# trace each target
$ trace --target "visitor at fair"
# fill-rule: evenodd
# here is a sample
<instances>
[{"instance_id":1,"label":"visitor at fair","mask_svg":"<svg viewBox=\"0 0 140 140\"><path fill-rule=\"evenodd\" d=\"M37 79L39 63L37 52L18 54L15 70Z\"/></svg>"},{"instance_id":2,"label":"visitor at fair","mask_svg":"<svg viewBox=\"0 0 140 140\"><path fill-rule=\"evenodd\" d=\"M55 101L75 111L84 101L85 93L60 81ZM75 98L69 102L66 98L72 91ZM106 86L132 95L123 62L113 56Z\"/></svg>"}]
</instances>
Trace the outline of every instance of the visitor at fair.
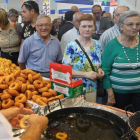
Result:
<instances>
[{"instance_id":1,"label":"visitor at fair","mask_svg":"<svg viewBox=\"0 0 140 140\"><path fill-rule=\"evenodd\" d=\"M38 16L35 27L36 27L37 32L36 32L31 36L26 39L23 43L21 48L18 60L20 68L23 69L28 68L35 71L39 73L44 77L50 78L49 66L51 61L52 62L61 63L62 59L62 52L60 44L58 39L50 34L50 31L52 27L51 20L47 15L42 15Z\"/></svg>"},{"instance_id":2,"label":"visitor at fair","mask_svg":"<svg viewBox=\"0 0 140 140\"><path fill-rule=\"evenodd\" d=\"M137 12L133 11L125 11L120 17L119 23L120 27L120 31L121 33L119 36L108 43L104 51L102 59L102 68L105 72L105 76L103 80L103 85L106 90L108 94L108 100L107 104L121 109L125 109L125 107L131 104L132 104L135 111L140 111L140 86L139 82L140 76L140 36L138 36L138 32L140 29L140 16Z\"/></svg>"},{"instance_id":3,"label":"visitor at fair","mask_svg":"<svg viewBox=\"0 0 140 140\"><path fill-rule=\"evenodd\" d=\"M6 11L4 9L0 9L0 45L1 53L1 57L8 59L12 60L11 61L17 65L17 63L20 47L21 41L20 32L21 28L20 24L16 23L15 25L14 23L9 21L8 18Z\"/></svg>"},{"instance_id":4,"label":"visitor at fair","mask_svg":"<svg viewBox=\"0 0 140 140\"><path fill-rule=\"evenodd\" d=\"M91 35L95 29L95 20L91 14L85 14L80 18L79 23L80 21L79 28L80 35L78 39L78 40L82 46L83 46L91 61L96 71L92 71L92 69L88 60L83 52L80 48L78 44L74 41L70 42L66 47L64 53L64 55L62 63L73 67L72 75L74 80L82 80L84 84L84 88L86 91L86 100L89 101L96 102L96 92L97 86L96 79L99 79L103 77L104 75L104 73L102 69L100 68L101 64L101 50L99 42L91 38Z\"/></svg>"}]
</instances>

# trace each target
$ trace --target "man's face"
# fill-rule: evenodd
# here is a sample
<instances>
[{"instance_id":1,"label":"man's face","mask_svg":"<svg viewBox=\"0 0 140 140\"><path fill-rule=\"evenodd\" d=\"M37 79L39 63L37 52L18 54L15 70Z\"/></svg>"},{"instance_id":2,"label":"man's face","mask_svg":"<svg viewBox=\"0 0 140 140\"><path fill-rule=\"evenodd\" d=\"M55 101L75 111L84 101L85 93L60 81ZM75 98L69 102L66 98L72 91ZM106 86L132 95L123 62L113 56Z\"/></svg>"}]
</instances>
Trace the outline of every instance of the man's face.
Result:
<instances>
[{"instance_id":1,"label":"man's face","mask_svg":"<svg viewBox=\"0 0 140 140\"><path fill-rule=\"evenodd\" d=\"M75 17L75 19L73 19L73 23L75 28L78 30L79 30L80 21L79 23L80 19L80 17L84 14L76 14Z\"/></svg>"},{"instance_id":2,"label":"man's face","mask_svg":"<svg viewBox=\"0 0 140 140\"><path fill-rule=\"evenodd\" d=\"M126 11L128 11L128 8L126 7L119 7L115 10L114 17L114 21L119 27L119 21L121 14L125 12Z\"/></svg>"},{"instance_id":3,"label":"man's face","mask_svg":"<svg viewBox=\"0 0 140 140\"><path fill-rule=\"evenodd\" d=\"M43 17L39 19L36 25L37 26L35 26L39 36L42 38L45 38L49 37L52 26L50 19L45 17Z\"/></svg>"},{"instance_id":4,"label":"man's face","mask_svg":"<svg viewBox=\"0 0 140 140\"><path fill-rule=\"evenodd\" d=\"M102 9L101 11L100 7L95 6L92 10L94 17L95 15L96 20L100 20L101 16Z\"/></svg>"},{"instance_id":5,"label":"man's face","mask_svg":"<svg viewBox=\"0 0 140 140\"><path fill-rule=\"evenodd\" d=\"M57 20L57 27L59 27L61 23L61 20Z\"/></svg>"},{"instance_id":6,"label":"man's face","mask_svg":"<svg viewBox=\"0 0 140 140\"><path fill-rule=\"evenodd\" d=\"M14 14L16 15L10 16L9 20L12 22L17 22L18 20L19 15L18 14Z\"/></svg>"},{"instance_id":7,"label":"man's face","mask_svg":"<svg viewBox=\"0 0 140 140\"><path fill-rule=\"evenodd\" d=\"M34 15L34 11L33 8L30 12L23 4L22 10L22 14L21 18L22 16L22 21L23 23L30 22L32 21L33 13Z\"/></svg>"}]
</instances>

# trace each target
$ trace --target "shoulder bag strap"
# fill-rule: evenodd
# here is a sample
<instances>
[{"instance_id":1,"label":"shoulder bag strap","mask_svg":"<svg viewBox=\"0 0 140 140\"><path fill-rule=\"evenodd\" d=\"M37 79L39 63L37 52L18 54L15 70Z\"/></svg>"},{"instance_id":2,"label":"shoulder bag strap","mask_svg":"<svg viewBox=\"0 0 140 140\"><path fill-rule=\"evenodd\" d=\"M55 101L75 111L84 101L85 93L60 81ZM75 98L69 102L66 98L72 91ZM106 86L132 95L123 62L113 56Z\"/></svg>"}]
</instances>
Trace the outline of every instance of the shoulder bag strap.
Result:
<instances>
[{"instance_id":1,"label":"shoulder bag strap","mask_svg":"<svg viewBox=\"0 0 140 140\"><path fill-rule=\"evenodd\" d=\"M17 32L17 27L15 21L14 23L14 27L18 36L21 42L21 37L18 31Z\"/></svg>"},{"instance_id":2,"label":"shoulder bag strap","mask_svg":"<svg viewBox=\"0 0 140 140\"><path fill-rule=\"evenodd\" d=\"M76 42L79 46L87 58L90 64L93 71L95 71L95 70L91 61L88 55L85 51L85 50L78 40L77 39L75 40Z\"/></svg>"}]
</instances>

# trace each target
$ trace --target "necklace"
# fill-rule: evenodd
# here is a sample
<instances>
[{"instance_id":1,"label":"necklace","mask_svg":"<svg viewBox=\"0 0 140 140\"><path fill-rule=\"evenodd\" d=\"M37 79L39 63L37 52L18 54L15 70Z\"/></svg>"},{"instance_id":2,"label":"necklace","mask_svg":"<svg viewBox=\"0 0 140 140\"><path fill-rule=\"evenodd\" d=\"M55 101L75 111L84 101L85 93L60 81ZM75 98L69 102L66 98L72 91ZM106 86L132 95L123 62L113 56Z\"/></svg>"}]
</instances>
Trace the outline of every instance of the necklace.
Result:
<instances>
[{"instance_id":1,"label":"necklace","mask_svg":"<svg viewBox=\"0 0 140 140\"><path fill-rule=\"evenodd\" d=\"M136 51L137 59L137 63L135 65L134 63L132 64L126 52L124 45L123 46L122 35L121 37L121 42L122 48L124 52L124 54L125 54L128 61L130 65L130 67L132 67L134 69L138 67L139 66L138 62L139 64L139 52L138 45L137 38L135 38L136 42L136 46L137 48L136 49L137 53Z\"/></svg>"}]
</instances>

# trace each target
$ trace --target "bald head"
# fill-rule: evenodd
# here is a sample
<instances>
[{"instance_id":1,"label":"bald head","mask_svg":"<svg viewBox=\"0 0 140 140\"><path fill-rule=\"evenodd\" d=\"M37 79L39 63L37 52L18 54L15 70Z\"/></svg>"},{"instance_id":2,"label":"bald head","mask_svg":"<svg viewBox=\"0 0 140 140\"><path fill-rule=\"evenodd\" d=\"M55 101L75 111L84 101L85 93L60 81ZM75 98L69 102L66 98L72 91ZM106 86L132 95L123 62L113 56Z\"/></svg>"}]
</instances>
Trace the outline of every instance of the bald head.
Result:
<instances>
[{"instance_id":1,"label":"bald head","mask_svg":"<svg viewBox=\"0 0 140 140\"><path fill-rule=\"evenodd\" d=\"M129 7L125 6L119 6L115 9L114 14L114 19L115 25L116 23L119 27L119 20L122 13L124 13L124 12L129 10Z\"/></svg>"},{"instance_id":2,"label":"bald head","mask_svg":"<svg viewBox=\"0 0 140 140\"><path fill-rule=\"evenodd\" d=\"M79 22L82 15L85 15L81 12L76 12L73 16L73 23L75 28L78 29L79 29L79 23L81 22Z\"/></svg>"},{"instance_id":3,"label":"bald head","mask_svg":"<svg viewBox=\"0 0 140 140\"><path fill-rule=\"evenodd\" d=\"M77 6L72 6L71 8L71 12L72 11L78 12L79 10Z\"/></svg>"},{"instance_id":4,"label":"bald head","mask_svg":"<svg viewBox=\"0 0 140 140\"><path fill-rule=\"evenodd\" d=\"M111 13L107 12L108 13L104 13L103 16L103 17L108 19L111 20Z\"/></svg>"}]
</instances>

